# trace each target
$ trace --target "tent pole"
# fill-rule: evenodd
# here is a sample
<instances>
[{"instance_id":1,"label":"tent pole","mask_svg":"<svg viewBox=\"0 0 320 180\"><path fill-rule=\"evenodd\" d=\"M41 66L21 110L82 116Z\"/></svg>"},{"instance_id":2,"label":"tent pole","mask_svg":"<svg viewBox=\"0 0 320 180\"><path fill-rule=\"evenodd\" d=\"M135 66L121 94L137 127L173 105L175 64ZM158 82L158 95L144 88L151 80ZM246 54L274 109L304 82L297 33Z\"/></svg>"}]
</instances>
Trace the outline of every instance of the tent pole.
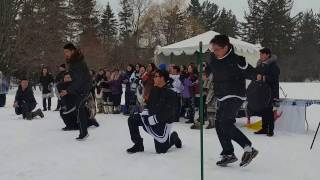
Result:
<instances>
[{"instance_id":1,"label":"tent pole","mask_svg":"<svg viewBox=\"0 0 320 180\"><path fill-rule=\"evenodd\" d=\"M202 56L202 48L203 44L201 41L199 44L199 53L197 53L197 61L199 66L200 64L200 80L199 84L200 88L200 114L199 112L200 118L200 134L201 158L201 180L204 180L204 158L203 141L203 128L204 120L203 122L204 113L203 115L204 110L204 106L203 91L203 73Z\"/></svg>"}]
</instances>

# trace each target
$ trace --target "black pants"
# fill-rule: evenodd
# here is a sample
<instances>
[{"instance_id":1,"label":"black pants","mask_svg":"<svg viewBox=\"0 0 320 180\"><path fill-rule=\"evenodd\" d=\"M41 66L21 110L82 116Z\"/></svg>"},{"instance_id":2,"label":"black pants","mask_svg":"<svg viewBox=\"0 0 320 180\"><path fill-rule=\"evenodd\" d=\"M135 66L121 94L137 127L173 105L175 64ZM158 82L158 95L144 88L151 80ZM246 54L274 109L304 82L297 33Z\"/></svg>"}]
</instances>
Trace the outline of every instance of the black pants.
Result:
<instances>
[{"instance_id":1,"label":"black pants","mask_svg":"<svg viewBox=\"0 0 320 180\"><path fill-rule=\"evenodd\" d=\"M193 104L192 98L183 98L183 103L182 101L183 105L181 111L181 115L184 115L187 110L187 119L191 120L189 121L194 121L195 111L194 102Z\"/></svg>"},{"instance_id":2,"label":"black pants","mask_svg":"<svg viewBox=\"0 0 320 180\"><path fill-rule=\"evenodd\" d=\"M76 111L69 114L63 114L61 110L60 113L60 115L67 128L70 128L75 129L79 128L79 123L77 123L77 116ZM87 127L89 127L93 125L93 121L97 121L94 119L89 119L88 122Z\"/></svg>"},{"instance_id":3,"label":"black pants","mask_svg":"<svg viewBox=\"0 0 320 180\"><path fill-rule=\"evenodd\" d=\"M234 153L234 149L231 140L235 141L236 142L243 148L246 146L251 146L252 143L250 141L234 124L236 121L236 117L239 110L243 102L243 101L237 98L230 98L218 103L217 117L216 122L216 131L221 145L223 150L221 154L222 155L230 155Z\"/></svg>"},{"instance_id":4,"label":"black pants","mask_svg":"<svg viewBox=\"0 0 320 180\"><path fill-rule=\"evenodd\" d=\"M274 128L274 122L273 107L270 107L266 109L261 112L262 122L262 128L266 130L268 131L266 132L273 132Z\"/></svg>"},{"instance_id":5,"label":"black pants","mask_svg":"<svg viewBox=\"0 0 320 180\"><path fill-rule=\"evenodd\" d=\"M103 97L102 95L104 102L112 101L112 93L110 92L103 92Z\"/></svg>"},{"instance_id":6,"label":"black pants","mask_svg":"<svg viewBox=\"0 0 320 180\"><path fill-rule=\"evenodd\" d=\"M206 120L207 114L206 110L207 112L206 102L205 104L206 99L206 95L204 95L203 98L203 116L205 122ZM199 121L200 119L200 112L201 114L200 109L200 97L195 97L195 104L197 105L194 105L198 108L199 116Z\"/></svg>"},{"instance_id":7,"label":"black pants","mask_svg":"<svg viewBox=\"0 0 320 180\"><path fill-rule=\"evenodd\" d=\"M51 107L51 97L47 97L49 98L43 98L43 109L45 110L49 109L50 111ZM47 103L48 100L48 105Z\"/></svg>"},{"instance_id":8,"label":"black pants","mask_svg":"<svg viewBox=\"0 0 320 180\"><path fill-rule=\"evenodd\" d=\"M152 128L155 133L163 135L163 133L172 133L170 132L165 132L166 128L166 124L164 124L160 123L152 127L146 127L146 126L142 121L140 114L135 114L131 116L130 116L128 120L128 124L131 138L132 142L136 144L142 144L143 142L143 140L140 134L139 127L140 126L142 126L145 131L148 132L147 129L148 128ZM154 138L155 148L157 153L166 153L168 150L173 144L173 143L170 139L171 134L169 134L169 136L167 140L163 143L161 143L155 139Z\"/></svg>"},{"instance_id":9,"label":"black pants","mask_svg":"<svg viewBox=\"0 0 320 180\"><path fill-rule=\"evenodd\" d=\"M81 134L86 134L88 133L87 128L88 123L89 115L87 108L85 106L87 100L89 95L84 95L86 96L77 96L75 99L77 109L76 114L77 112L77 121L79 124L80 135Z\"/></svg>"},{"instance_id":10,"label":"black pants","mask_svg":"<svg viewBox=\"0 0 320 180\"><path fill-rule=\"evenodd\" d=\"M136 93L130 90L126 90L125 93L125 113L128 114L132 114L133 112L133 110L132 110L135 105L136 105L137 99L135 94Z\"/></svg>"},{"instance_id":11,"label":"black pants","mask_svg":"<svg viewBox=\"0 0 320 180\"><path fill-rule=\"evenodd\" d=\"M36 103L28 103L18 102L18 106L20 106L15 108L15 112L17 115L21 115L22 113L23 118L26 118L26 114L29 113L30 113L35 109L36 105Z\"/></svg>"},{"instance_id":12,"label":"black pants","mask_svg":"<svg viewBox=\"0 0 320 180\"><path fill-rule=\"evenodd\" d=\"M0 94L0 107L4 107L6 103L6 94Z\"/></svg>"},{"instance_id":13,"label":"black pants","mask_svg":"<svg viewBox=\"0 0 320 180\"><path fill-rule=\"evenodd\" d=\"M57 108L55 108L59 110L61 107L61 99L58 99L57 102Z\"/></svg>"},{"instance_id":14,"label":"black pants","mask_svg":"<svg viewBox=\"0 0 320 180\"><path fill-rule=\"evenodd\" d=\"M113 105L115 106L119 106L121 103L121 94L113 94L112 97Z\"/></svg>"},{"instance_id":15,"label":"black pants","mask_svg":"<svg viewBox=\"0 0 320 180\"><path fill-rule=\"evenodd\" d=\"M176 93L176 97L177 105L176 109L175 113L176 111L175 117L175 121L178 122L179 122L180 115L181 113L181 108L182 110L181 106L182 102L181 104L182 99L180 94Z\"/></svg>"}]
</instances>

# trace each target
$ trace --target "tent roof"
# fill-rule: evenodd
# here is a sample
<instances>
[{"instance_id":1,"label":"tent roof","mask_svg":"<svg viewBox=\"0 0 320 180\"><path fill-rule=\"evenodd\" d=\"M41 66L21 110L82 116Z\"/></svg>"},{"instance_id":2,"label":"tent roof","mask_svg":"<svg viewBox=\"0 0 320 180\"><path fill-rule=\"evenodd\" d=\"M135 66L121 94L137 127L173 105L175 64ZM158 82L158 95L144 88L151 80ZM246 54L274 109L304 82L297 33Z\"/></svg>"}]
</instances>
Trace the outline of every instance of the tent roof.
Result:
<instances>
[{"instance_id":1,"label":"tent roof","mask_svg":"<svg viewBox=\"0 0 320 180\"><path fill-rule=\"evenodd\" d=\"M167 46L163 47L158 46L155 51L156 56L157 55L162 54L166 56L173 54L177 56L184 54L189 55L191 55L195 53L199 50L199 42L202 41L203 43L203 52L205 52L210 49L209 48L209 43L210 41L214 36L219 34L219 33L212 31L208 31L208 32L198 35L189 39L184 40ZM234 46L236 52L249 53L257 53L261 46L257 45L256 45L233 38L230 38L230 41Z\"/></svg>"}]
</instances>

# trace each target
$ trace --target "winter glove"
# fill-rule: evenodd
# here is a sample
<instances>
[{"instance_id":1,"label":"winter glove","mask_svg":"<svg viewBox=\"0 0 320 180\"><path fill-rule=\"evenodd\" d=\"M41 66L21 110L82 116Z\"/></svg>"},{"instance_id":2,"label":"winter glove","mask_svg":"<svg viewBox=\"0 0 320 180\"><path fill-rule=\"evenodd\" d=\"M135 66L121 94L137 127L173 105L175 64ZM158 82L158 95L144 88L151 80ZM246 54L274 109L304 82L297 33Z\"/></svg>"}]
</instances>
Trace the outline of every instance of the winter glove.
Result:
<instances>
[{"instance_id":1,"label":"winter glove","mask_svg":"<svg viewBox=\"0 0 320 180\"><path fill-rule=\"evenodd\" d=\"M240 56L239 59L238 63L238 67L241 69L247 69L248 65L244 57L242 56Z\"/></svg>"}]
</instances>

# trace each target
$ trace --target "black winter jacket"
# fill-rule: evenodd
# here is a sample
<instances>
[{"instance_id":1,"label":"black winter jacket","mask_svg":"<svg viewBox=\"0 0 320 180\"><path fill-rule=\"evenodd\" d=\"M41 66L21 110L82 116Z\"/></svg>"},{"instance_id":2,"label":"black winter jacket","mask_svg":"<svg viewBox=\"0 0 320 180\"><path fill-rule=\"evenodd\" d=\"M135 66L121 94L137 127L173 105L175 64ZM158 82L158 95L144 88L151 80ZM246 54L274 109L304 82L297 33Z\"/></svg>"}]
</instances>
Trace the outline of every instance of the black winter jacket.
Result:
<instances>
[{"instance_id":1,"label":"black winter jacket","mask_svg":"<svg viewBox=\"0 0 320 180\"><path fill-rule=\"evenodd\" d=\"M148 99L146 102L146 106L149 111L149 115L155 115L158 122L163 123L171 123L174 121L175 113L177 105L176 94L171 90L169 86L162 87L164 88L154 87L152 88Z\"/></svg>"},{"instance_id":2,"label":"black winter jacket","mask_svg":"<svg viewBox=\"0 0 320 180\"><path fill-rule=\"evenodd\" d=\"M52 89L52 87L54 80L52 75L50 74L45 75L47 76L40 76L40 83L42 87L42 93L45 94L51 93Z\"/></svg>"},{"instance_id":3,"label":"black winter jacket","mask_svg":"<svg viewBox=\"0 0 320 180\"><path fill-rule=\"evenodd\" d=\"M246 84L245 79L249 79L253 80L257 77L254 69L251 65L246 62L244 57L237 55L234 51L232 47L223 59L218 59L212 54L211 54L209 66L207 70L207 74L213 73L213 81L215 85L214 88L215 96L221 101L229 97L236 96L236 97L245 98L246 94Z\"/></svg>"},{"instance_id":4,"label":"black winter jacket","mask_svg":"<svg viewBox=\"0 0 320 180\"><path fill-rule=\"evenodd\" d=\"M18 104L27 103L32 103L37 104L37 103L34 96L32 89L30 86L26 89L23 91L21 87L21 85L20 85L16 93L15 100Z\"/></svg>"},{"instance_id":5,"label":"black winter jacket","mask_svg":"<svg viewBox=\"0 0 320 180\"><path fill-rule=\"evenodd\" d=\"M56 75L55 82L56 84L61 83L63 82L64 76L64 75L66 71L61 71Z\"/></svg>"},{"instance_id":6,"label":"black winter jacket","mask_svg":"<svg viewBox=\"0 0 320 180\"><path fill-rule=\"evenodd\" d=\"M263 62L260 60L258 61L256 69L257 73L262 75L266 77L266 83L270 86L272 93L272 98L275 99L279 99L279 81L280 69L277 64L277 57L276 55L272 55L269 59Z\"/></svg>"},{"instance_id":7,"label":"black winter jacket","mask_svg":"<svg viewBox=\"0 0 320 180\"><path fill-rule=\"evenodd\" d=\"M67 92L74 95L81 96L81 97L89 95L92 85L92 80L91 76L89 72L89 69L85 61L84 62L84 57L82 54L78 53L74 58L74 59L69 62L69 70L72 80L72 82L70 86L68 87Z\"/></svg>"}]
</instances>

